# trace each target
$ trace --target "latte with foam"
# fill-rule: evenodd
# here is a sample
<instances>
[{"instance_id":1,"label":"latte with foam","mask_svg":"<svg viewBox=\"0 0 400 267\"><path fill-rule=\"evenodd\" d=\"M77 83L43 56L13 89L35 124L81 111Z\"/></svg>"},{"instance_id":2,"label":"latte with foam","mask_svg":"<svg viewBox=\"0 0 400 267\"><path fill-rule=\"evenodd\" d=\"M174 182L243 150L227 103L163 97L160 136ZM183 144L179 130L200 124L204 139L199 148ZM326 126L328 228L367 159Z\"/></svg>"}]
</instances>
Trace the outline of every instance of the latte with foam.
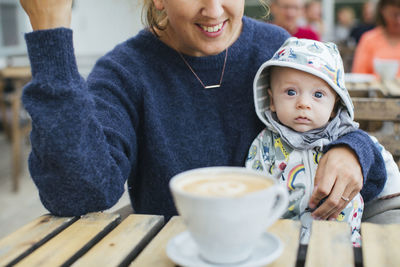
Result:
<instances>
[{"instance_id":1,"label":"latte with foam","mask_svg":"<svg viewBox=\"0 0 400 267\"><path fill-rule=\"evenodd\" d=\"M169 184L175 205L198 249L198 253L203 259L216 264L226 264L223 266L231 266L235 263L243 262L250 257L255 245L259 242L260 238L269 226L277 220L287 210L288 202L288 193L286 188L277 184L276 180L260 173L243 167L222 166L218 167L207 167L190 170L180 173L171 178Z\"/></svg>"},{"instance_id":2,"label":"latte with foam","mask_svg":"<svg viewBox=\"0 0 400 267\"><path fill-rule=\"evenodd\" d=\"M213 175L198 177L194 177L185 180L180 183L179 186L183 191L204 196L230 197L234 197L261 190L265 189L273 185L272 181L268 179L264 179L261 177L249 176L238 174L222 173L224 174Z\"/></svg>"}]
</instances>

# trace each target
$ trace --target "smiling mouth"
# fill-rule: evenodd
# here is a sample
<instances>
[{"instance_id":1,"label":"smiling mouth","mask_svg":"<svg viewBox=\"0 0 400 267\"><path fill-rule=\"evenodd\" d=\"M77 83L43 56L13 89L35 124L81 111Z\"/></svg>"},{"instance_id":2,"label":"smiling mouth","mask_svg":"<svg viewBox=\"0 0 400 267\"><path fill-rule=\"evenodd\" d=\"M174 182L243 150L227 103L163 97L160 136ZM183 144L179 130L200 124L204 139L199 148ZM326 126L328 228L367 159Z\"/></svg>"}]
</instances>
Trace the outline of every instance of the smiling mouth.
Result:
<instances>
[{"instance_id":1,"label":"smiling mouth","mask_svg":"<svg viewBox=\"0 0 400 267\"><path fill-rule=\"evenodd\" d=\"M208 33L215 33L221 30L225 22L223 22L221 23L213 26L209 26L198 24L197 24L202 30Z\"/></svg>"}]
</instances>

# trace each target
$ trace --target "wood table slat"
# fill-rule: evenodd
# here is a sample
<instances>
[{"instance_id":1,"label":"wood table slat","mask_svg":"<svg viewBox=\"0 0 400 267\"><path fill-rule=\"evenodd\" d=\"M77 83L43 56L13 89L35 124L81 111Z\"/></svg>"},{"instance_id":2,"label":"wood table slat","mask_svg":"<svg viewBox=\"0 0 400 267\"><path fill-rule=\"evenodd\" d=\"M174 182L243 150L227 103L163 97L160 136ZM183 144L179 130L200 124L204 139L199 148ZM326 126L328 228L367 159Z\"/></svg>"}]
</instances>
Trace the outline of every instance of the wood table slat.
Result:
<instances>
[{"instance_id":1,"label":"wood table slat","mask_svg":"<svg viewBox=\"0 0 400 267\"><path fill-rule=\"evenodd\" d=\"M148 245L146 247L132 263L130 267L156 266L159 267L172 267L176 265L168 258L166 252L166 247L169 240L176 235L186 230L186 227L181 217L172 217L170 220Z\"/></svg>"},{"instance_id":2,"label":"wood table slat","mask_svg":"<svg viewBox=\"0 0 400 267\"><path fill-rule=\"evenodd\" d=\"M361 227L362 239L362 249L363 261L364 267L387 266L400 266L400 254L399 250L400 238L400 224L387 224L387 225L367 223L363 223Z\"/></svg>"},{"instance_id":3,"label":"wood table slat","mask_svg":"<svg viewBox=\"0 0 400 267\"><path fill-rule=\"evenodd\" d=\"M50 215L43 215L0 240L0 266L12 265L19 261L19 260L33 251L38 247L47 241L74 222L78 218L70 217L58 217Z\"/></svg>"},{"instance_id":4,"label":"wood table slat","mask_svg":"<svg viewBox=\"0 0 400 267\"><path fill-rule=\"evenodd\" d=\"M355 265L354 254L351 239L351 234L350 227L346 222L340 223L333 221L319 221L315 220L312 225L312 230L307 252L305 266L310 267L337 266L346 267Z\"/></svg>"},{"instance_id":5,"label":"wood table slat","mask_svg":"<svg viewBox=\"0 0 400 267\"><path fill-rule=\"evenodd\" d=\"M25 66L27 67L8 67L1 69L0 70L0 76L2 76L5 78L23 79L27 79L31 77L31 70L30 66Z\"/></svg>"},{"instance_id":6,"label":"wood table slat","mask_svg":"<svg viewBox=\"0 0 400 267\"><path fill-rule=\"evenodd\" d=\"M75 267L80 266L116 266L125 265L131 261L150 241L161 228L163 226L164 220L163 216L149 215L143 215L133 214L128 217L112 231L71 266Z\"/></svg>"},{"instance_id":7,"label":"wood table slat","mask_svg":"<svg viewBox=\"0 0 400 267\"><path fill-rule=\"evenodd\" d=\"M351 97L384 97L389 93L384 89L382 84L377 82L372 82L374 83L346 83L346 87L348 90Z\"/></svg>"},{"instance_id":8,"label":"wood table slat","mask_svg":"<svg viewBox=\"0 0 400 267\"><path fill-rule=\"evenodd\" d=\"M277 236L283 242L284 246L283 251L280 257L269 265L267 266L276 267L289 267L296 266L297 256L299 245L300 229L301 225L300 221L288 220L279 220L271 226L268 230L271 233Z\"/></svg>"},{"instance_id":9,"label":"wood table slat","mask_svg":"<svg viewBox=\"0 0 400 267\"><path fill-rule=\"evenodd\" d=\"M386 91L387 91L390 96L396 97L400 96L400 79L396 79L394 80L385 80L382 82Z\"/></svg>"},{"instance_id":10,"label":"wood table slat","mask_svg":"<svg viewBox=\"0 0 400 267\"><path fill-rule=\"evenodd\" d=\"M400 99L396 98L352 98L354 106L355 118L357 120L366 120L387 121L385 120L392 121L400 121Z\"/></svg>"},{"instance_id":11,"label":"wood table slat","mask_svg":"<svg viewBox=\"0 0 400 267\"><path fill-rule=\"evenodd\" d=\"M105 235L117 225L120 217L118 214L102 213L90 213L82 217L56 236L37 249L31 254L19 262L16 266L38 266L42 267L49 266L67 266L77 259Z\"/></svg>"},{"instance_id":12,"label":"wood table slat","mask_svg":"<svg viewBox=\"0 0 400 267\"><path fill-rule=\"evenodd\" d=\"M369 82L346 82L346 88L348 89L350 96L361 97L396 97L400 96L400 78L396 78L395 80L387 80L379 81L381 80L376 80Z\"/></svg>"}]
</instances>

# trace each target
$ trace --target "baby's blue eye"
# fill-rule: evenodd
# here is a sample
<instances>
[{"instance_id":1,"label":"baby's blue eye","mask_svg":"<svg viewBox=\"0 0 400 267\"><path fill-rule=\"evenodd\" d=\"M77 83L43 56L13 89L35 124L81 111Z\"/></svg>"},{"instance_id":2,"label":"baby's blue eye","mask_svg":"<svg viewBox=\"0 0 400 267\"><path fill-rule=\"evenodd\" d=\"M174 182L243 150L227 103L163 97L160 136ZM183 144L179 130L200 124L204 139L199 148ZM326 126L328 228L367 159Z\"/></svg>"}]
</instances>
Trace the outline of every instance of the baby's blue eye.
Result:
<instances>
[{"instance_id":1,"label":"baby's blue eye","mask_svg":"<svg viewBox=\"0 0 400 267\"><path fill-rule=\"evenodd\" d=\"M314 97L321 98L323 97L323 94L320 92L316 92L314 95L316 96Z\"/></svg>"},{"instance_id":2,"label":"baby's blue eye","mask_svg":"<svg viewBox=\"0 0 400 267\"><path fill-rule=\"evenodd\" d=\"M296 95L296 91L292 89L289 89L287 92L287 93L289 96L293 96Z\"/></svg>"}]
</instances>

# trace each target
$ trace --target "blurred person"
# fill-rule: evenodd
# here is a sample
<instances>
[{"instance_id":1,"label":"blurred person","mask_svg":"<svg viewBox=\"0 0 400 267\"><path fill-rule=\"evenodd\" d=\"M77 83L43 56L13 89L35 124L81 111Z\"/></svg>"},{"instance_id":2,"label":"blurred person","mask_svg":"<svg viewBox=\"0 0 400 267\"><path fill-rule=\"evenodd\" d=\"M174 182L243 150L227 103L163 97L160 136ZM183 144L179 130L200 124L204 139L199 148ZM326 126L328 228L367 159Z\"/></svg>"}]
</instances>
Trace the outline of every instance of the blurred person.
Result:
<instances>
[{"instance_id":1,"label":"blurred person","mask_svg":"<svg viewBox=\"0 0 400 267\"><path fill-rule=\"evenodd\" d=\"M272 17L272 23L284 28L293 36L299 38L303 38L315 40L320 40L320 36L314 31L309 27L303 27L299 25L299 21L303 14L304 6L303 0L272 0L271 2L270 9Z\"/></svg>"},{"instance_id":2,"label":"blurred person","mask_svg":"<svg viewBox=\"0 0 400 267\"><path fill-rule=\"evenodd\" d=\"M305 22L304 26L309 27L313 30L321 37L323 36L324 32L324 24L322 18L322 12L321 1L319 0L310 0L305 3L304 14L304 18Z\"/></svg>"},{"instance_id":3,"label":"blurred person","mask_svg":"<svg viewBox=\"0 0 400 267\"><path fill-rule=\"evenodd\" d=\"M362 12L361 21L357 23L355 27L353 27L350 33L350 37L354 40L357 45L363 33L372 29L376 26L375 21L375 10L376 6L375 2L371 1L368 1L363 4L362 8Z\"/></svg>"},{"instance_id":4,"label":"blurred person","mask_svg":"<svg viewBox=\"0 0 400 267\"><path fill-rule=\"evenodd\" d=\"M352 72L357 73L365 73L378 75L374 70L374 59L388 59L400 61L400 0L380 0L377 5L377 11L376 20L377 26L373 29L363 34L356 48L353 64ZM396 76L400 78L400 67Z\"/></svg>"},{"instance_id":5,"label":"blurred person","mask_svg":"<svg viewBox=\"0 0 400 267\"><path fill-rule=\"evenodd\" d=\"M337 12L337 21L335 26L334 37L334 41L337 43L343 43L347 41L349 36L350 36L350 32L355 22L355 13L353 8L349 6L344 6L346 7L341 7Z\"/></svg>"}]
</instances>

